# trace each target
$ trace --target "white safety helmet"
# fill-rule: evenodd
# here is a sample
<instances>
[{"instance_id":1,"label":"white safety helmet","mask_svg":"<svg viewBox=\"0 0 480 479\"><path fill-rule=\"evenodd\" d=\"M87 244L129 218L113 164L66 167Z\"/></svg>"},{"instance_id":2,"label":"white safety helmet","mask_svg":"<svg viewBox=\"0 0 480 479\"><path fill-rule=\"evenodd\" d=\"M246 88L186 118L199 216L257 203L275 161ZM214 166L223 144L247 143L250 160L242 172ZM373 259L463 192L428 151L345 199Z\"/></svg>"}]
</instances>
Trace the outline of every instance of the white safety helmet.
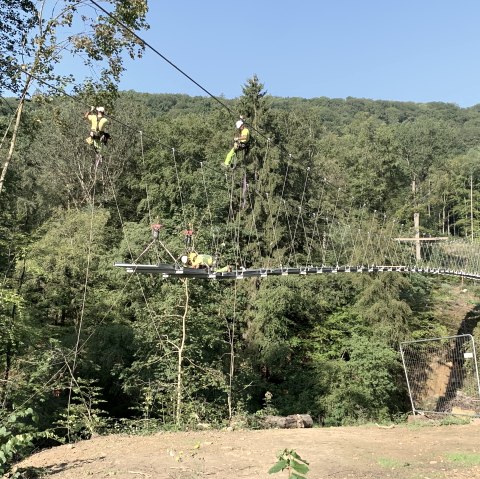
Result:
<instances>
[{"instance_id":1,"label":"white safety helmet","mask_svg":"<svg viewBox=\"0 0 480 479\"><path fill-rule=\"evenodd\" d=\"M98 112L104 113L105 111L104 107L97 107L96 110Z\"/></svg>"},{"instance_id":2,"label":"white safety helmet","mask_svg":"<svg viewBox=\"0 0 480 479\"><path fill-rule=\"evenodd\" d=\"M184 264L187 264L188 260L188 257L185 255L184 254L181 258L181 262Z\"/></svg>"},{"instance_id":3,"label":"white safety helmet","mask_svg":"<svg viewBox=\"0 0 480 479\"><path fill-rule=\"evenodd\" d=\"M241 120L238 120L235 125L236 125L237 130L238 129L245 123Z\"/></svg>"}]
</instances>

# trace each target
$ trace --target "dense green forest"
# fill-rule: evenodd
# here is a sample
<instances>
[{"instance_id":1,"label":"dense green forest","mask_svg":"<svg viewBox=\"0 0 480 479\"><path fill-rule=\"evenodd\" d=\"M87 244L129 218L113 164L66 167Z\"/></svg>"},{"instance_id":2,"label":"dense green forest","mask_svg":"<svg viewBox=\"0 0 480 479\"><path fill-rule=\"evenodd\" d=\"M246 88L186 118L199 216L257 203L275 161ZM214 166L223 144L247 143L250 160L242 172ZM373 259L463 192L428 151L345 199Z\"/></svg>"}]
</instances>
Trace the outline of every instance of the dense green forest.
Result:
<instances>
[{"instance_id":1,"label":"dense green forest","mask_svg":"<svg viewBox=\"0 0 480 479\"><path fill-rule=\"evenodd\" d=\"M231 201L222 161L231 144L235 117L211 98L122 92L108 106L109 128L112 138L97 169L93 149L85 141L89 128L82 116L89 103L84 96L34 95L24 108L17 142L0 197L0 371L0 404L4 414L32 409L37 417L36 431L53 427L59 436L74 439L98 431L196 426L200 421L220 425L236 419L252 425L260 412L308 413L327 426L399 418L410 408L399 352L399 340L456 334L435 314L432 305L439 302L438 291L457 280L398 274L263 278L222 282L130 275L113 267L114 262L171 262L166 250L178 257L184 250L182 231L192 221L197 249L210 254L220 238L227 238L219 249L221 261L231 262L238 242L248 251L249 265L280 260L286 249L281 233L289 228L284 214L272 229L271 203L280 200L293 215L303 194L306 205L333 204L351 222L362 221L356 210L380 211L411 226L413 211L421 212L423 233L478 237L478 209L480 109L440 103L421 104L353 99L271 98L255 75L244 84L241 98L223 101L228 108L244 116L252 128L253 144L246 158L246 169L266 192L236 215L238 237L232 241L230 216ZM8 127L18 102L7 98L0 106L0 124L6 133L1 152L5 153L12 135ZM151 223L162 222L161 243L151 244ZM252 214L258 237L249 251ZM306 167L314 177L304 192ZM319 188L325 178L336 188ZM297 251L306 250L299 237ZM474 198L471 216L471 184Z\"/></svg>"}]
</instances>

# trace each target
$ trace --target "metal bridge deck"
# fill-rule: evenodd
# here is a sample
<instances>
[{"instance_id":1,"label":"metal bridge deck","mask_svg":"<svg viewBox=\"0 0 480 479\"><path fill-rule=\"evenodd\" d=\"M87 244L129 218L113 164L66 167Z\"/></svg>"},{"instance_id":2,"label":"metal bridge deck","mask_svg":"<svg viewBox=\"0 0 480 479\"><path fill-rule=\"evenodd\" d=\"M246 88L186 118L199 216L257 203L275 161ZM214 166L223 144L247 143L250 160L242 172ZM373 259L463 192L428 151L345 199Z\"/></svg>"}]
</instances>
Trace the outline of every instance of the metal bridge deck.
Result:
<instances>
[{"instance_id":1,"label":"metal bridge deck","mask_svg":"<svg viewBox=\"0 0 480 479\"><path fill-rule=\"evenodd\" d=\"M320 274L390 272L434 274L458 276L476 280L480 279L479 275L470 273L463 271L456 271L438 268L398 266L351 266L329 267L324 266L320 267L311 266L305 267L291 267L240 269L233 270L229 272L217 272L212 269L202 269L186 268L181 265L167 264L138 264L114 263L114 267L124 268L128 273L145 274L158 274L165 278L177 277L220 280L233 279L238 280L253 277L284 276L291 275L305 275Z\"/></svg>"}]
</instances>

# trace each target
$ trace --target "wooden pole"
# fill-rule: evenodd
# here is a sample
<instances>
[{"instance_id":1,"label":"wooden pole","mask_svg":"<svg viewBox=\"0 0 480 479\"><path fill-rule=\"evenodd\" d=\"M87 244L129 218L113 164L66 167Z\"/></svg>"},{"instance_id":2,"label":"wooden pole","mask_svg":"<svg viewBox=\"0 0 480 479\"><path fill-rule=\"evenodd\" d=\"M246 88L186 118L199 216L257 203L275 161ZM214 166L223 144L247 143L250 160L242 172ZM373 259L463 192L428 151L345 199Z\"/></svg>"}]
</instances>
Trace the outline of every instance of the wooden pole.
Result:
<instances>
[{"instance_id":1,"label":"wooden pole","mask_svg":"<svg viewBox=\"0 0 480 479\"><path fill-rule=\"evenodd\" d=\"M416 256L416 260L419 261L421 260L420 235L420 226L419 213L415 211L414 216L414 226L415 238Z\"/></svg>"}]
</instances>

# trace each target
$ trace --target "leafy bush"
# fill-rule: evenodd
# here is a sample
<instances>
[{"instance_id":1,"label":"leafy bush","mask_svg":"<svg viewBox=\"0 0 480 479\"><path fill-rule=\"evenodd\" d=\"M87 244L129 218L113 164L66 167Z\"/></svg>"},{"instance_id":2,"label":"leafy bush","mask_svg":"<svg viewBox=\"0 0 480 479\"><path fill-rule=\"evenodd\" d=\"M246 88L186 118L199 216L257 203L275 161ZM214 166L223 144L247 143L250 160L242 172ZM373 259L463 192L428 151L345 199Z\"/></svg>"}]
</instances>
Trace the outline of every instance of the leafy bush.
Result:
<instances>
[{"instance_id":1,"label":"leafy bush","mask_svg":"<svg viewBox=\"0 0 480 479\"><path fill-rule=\"evenodd\" d=\"M9 414L0 421L0 473L3 475L12 472L8 477L19 478L21 473L12 471L12 463L19 458L34 446L34 442L36 439L53 436L48 431L40 432L34 431L32 424L36 421L36 417L32 409L30 409L16 411Z\"/></svg>"},{"instance_id":2,"label":"leafy bush","mask_svg":"<svg viewBox=\"0 0 480 479\"><path fill-rule=\"evenodd\" d=\"M94 434L103 432L107 429L108 421L105 416L105 412L98 407L100 404L105 402L101 397L101 387L95 386L93 380L78 379L75 385L72 389L72 400L67 410L60 414L60 419L56 422L60 427L66 429L68 440L73 441L89 438Z\"/></svg>"}]
</instances>

